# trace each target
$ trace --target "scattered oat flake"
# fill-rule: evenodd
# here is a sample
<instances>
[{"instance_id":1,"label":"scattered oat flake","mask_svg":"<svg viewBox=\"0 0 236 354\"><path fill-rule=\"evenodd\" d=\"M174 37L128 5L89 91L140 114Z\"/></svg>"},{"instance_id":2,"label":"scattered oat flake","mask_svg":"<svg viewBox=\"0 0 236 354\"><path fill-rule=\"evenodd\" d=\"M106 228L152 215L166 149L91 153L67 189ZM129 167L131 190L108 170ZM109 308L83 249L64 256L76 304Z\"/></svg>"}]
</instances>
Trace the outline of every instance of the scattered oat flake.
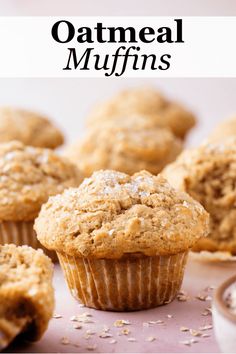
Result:
<instances>
[{"instance_id":1,"label":"scattered oat flake","mask_svg":"<svg viewBox=\"0 0 236 354\"><path fill-rule=\"evenodd\" d=\"M180 326L180 331L183 332L188 332L189 330L189 328L182 326L181 328Z\"/></svg>"},{"instance_id":2,"label":"scattered oat flake","mask_svg":"<svg viewBox=\"0 0 236 354\"><path fill-rule=\"evenodd\" d=\"M109 338L113 336L111 333L105 332L103 332L99 334L99 337L102 338Z\"/></svg>"},{"instance_id":3,"label":"scattered oat flake","mask_svg":"<svg viewBox=\"0 0 236 354\"><path fill-rule=\"evenodd\" d=\"M196 300L197 299L201 301L205 301L206 295L205 295L200 294L196 296Z\"/></svg>"},{"instance_id":4,"label":"scattered oat flake","mask_svg":"<svg viewBox=\"0 0 236 354\"><path fill-rule=\"evenodd\" d=\"M198 343L198 339L197 341L194 337L194 339L192 339L181 341L179 343L187 346L191 346L193 344Z\"/></svg>"},{"instance_id":5,"label":"scattered oat flake","mask_svg":"<svg viewBox=\"0 0 236 354\"><path fill-rule=\"evenodd\" d=\"M87 346L87 350L92 351L96 349L98 347L95 345L96 344Z\"/></svg>"},{"instance_id":6,"label":"scattered oat flake","mask_svg":"<svg viewBox=\"0 0 236 354\"><path fill-rule=\"evenodd\" d=\"M208 316L212 314L212 309L211 308L207 308L200 314L203 316Z\"/></svg>"},{"instance_id":7,"label":"scattered oat flake","mask_svg":"<svg viewBox=\"0 0 236 354\"><path fill-rule=\"evenodd\" d=\"M130 342L136 342L136 339L132 337L129 337L127 340Z\"/></svg>"},{"instance_id":8,"label":"scattered oat flake","mask_svg":"<svg viewBox=\"0 0 236 354\"><path fill-rule=\"evenodd\" d=\"M185 290L181 290L177 293L180 295L187 295L187 292Z\"/></svg>"},{"instance_id":9,"label":"scattered oat flake","mask_svg":"<svg viewBox=\"0 0 236 354\"><path fill-rule=\"evenodd\" d=\"M202 338L206 338L210 337L210 334L206 333L204 333L203 335L202 333Z\"/></svg>"},{"instance_id":10,"label":"scattered oat flake","mask_svg":"<svg viewBox=\"0 0 236 354\"><path fill-rule=\"evenodd\" d=\"M185 295L183 295L179 294L178 296L177 294L177 300L181 302L186 302L188 299L189 298Z\"/></svg>"},{"instance_id":11,"label":"scattered oat flake","mask_svg":"<svg viewBox=\"0 0 236 354\"><path fill-rule=\"evenodd\" d=\"M150 323L160 324L164 324L164 321L162 320L158 320L156 321L150 321Z\"/></svg>"},{"instance_id":12,"label":"scattered oat flake","mask_svg":"<svg viewBox=\"0 0 236 354\"><path fill-rule=\"evenodd\" d=\"M87 340L91 338L91 335L90 334L86 334L82 337L85 338Z\"/></svg>"},{"instance_id":13,"label":"scattered oat flake","mask_svg":"<svg viewBox=\"0 0 236 354\"><path fill-rule=\"evenodd\" d=\"M208 292L214 290L215 288L215 286L209 286L205 288L204 291Z\"/></svg>"},{"instance_id":14,"label":"scattered oat flake","mask_svg":"<svg viewBox=\"0 0 236 354\"><path fill-rule=\"evenodd\" d=\"M155 321L151 320L147 322L149 323L148 324L152 325L153 324L163 325L164 323L164 321L162 320L157 320Z\"/></svg>"},{"instance_id":15,"label":"scattered oat flake","mask_svg":"<svg viewBox=\"0 0 236 354\"><path fill-rule=\"evenodd\" d=\"M87 313L85 313L81 315L75 315L70 317L70 321L78 322L87 323L94 323L93 319L92 321L91 319L92 315Z\"/></svg>"},{"instance_id":16,"label":"scattered oat flake","mask_svg":"<svg viewBox=\"0 0 236 354\"><path fill-rule=\"evenodd\" d=\"M62 337L61 342L61 344L66 345L68 345L70 343L68 338L66 337Z\"/></svg>"},{"instance_id":17,"label":"scattered oat flake","mask_svg":"<svg viewBox=\"0 0 236 354\"><path fill-rule=\"evenodd\" d=\"M126 328L124 328L123 330L122 328L121 334L126 335L128 335L130 332L130 330Z\"/></svg>"},{"instance_id":18,"label":"scattered oat flake","mask_svg":"<svg viewBox=\"0 0 236 354\"><path fill-rule=\"evenodd\" d=\"M196 296L196 300L197 299L201 301L211 301L212 299L212 297L208 295L204 295L200 294Z\"/></svg>"},{"instance_id":19,"label":"scattered oat flake","mask_svg":"<svg viewBox=\"0 0 236 354\"><path fill-rule=\"evenodd\" d=\"M82 325L78 323L77 323L73 325L73 328L76 329L82 329Z\"/></svg>"},{"instance_id":20,"label":"scattered oat flake","mask_svg":"<svg viewBox=\"0 0 236 354\"><path fill-rule=\"evenodd\" d=\"M146 338L147 343L148 342L152 342L156 340L156 338L152 336L150 336Z\"/></svg>"},{"instance_id":21,"label":"scattered oat flake","mask_svg":"<svg viewBox=\"0 0 236 354\"><path fill-rule=\"evenodd\" d=\"M81 316L88 317L92 317L92 314L87 312L85 312L80 315L78 316L80 316L83 317Z\"/></svg>"},{"instance_id":22,"label":"scattered oat flake","mask_svg":"<svg viewBox=\"0 0 236 354\"><path fill-rule=\"evenodd\" d=\"M206 301L212 301L212 296L208 295L207 297L206 295Z\"/></svg>"},{"instance_id":23,"label":"scattered oat flake","mask_svg":"<svg viewBox=\"0 0 236 354\"><path fill-rule=\"evenodd\" d=\"M179 341L179 343L187 346L191 346L191 341L189 340L185 340L183 341Z\"/></svg>"},{"instance_id":24,"label":"scattered oat flake","mask_svg":"<svg viewBox=\"0 0 236 354\"><path fill-rule=\"evenodd\" d=\"M173 315L169 314L168 313L166 317L170 319L171 318L173 318Z\"/></svg>"},{"instance_id":25,"label":"scattered oat flake","mask_svg":"<svg viewBox=\"0 0 236 354\"><path fill-rule=\"evenodd\" d=\"M73 315L75 316L71 316L70 318L70 321L77 321L77 316Z\"/></svg>"},{"instance_id":26,"label":"scattered oat flake","mask_svg":"<svg viewBox=\"0 0 236 354\"><path fill-rule=\"evenodd\" d=\"M199 337L202 336L202 333L196 330L192 329L190 329L190 334L195 337Z\"/></svg>"},{"instance_id":27,"label":"scattered oat flake","mask_svg":"<svg viewBox=\"0 0 236 354\"><path fill-rule=\"evenodd\" d=\"M207 325L199 327L199 330L202 331L209 330L213 328L214 327L210 324L211 325Z\"/></svg>"},{"instance_id":28,"label":"scattered oat flake","mask_svg":"<svg viewBox=\"0 0 236 354\"><path fill-rule=\"evenodd\" d=\"M114 344L118 342L114 339L112 339L108 342L111 344Z\"/></svg>"},{"instance_id":29,"label":"scattered oat flake","mask_svg":"<svg viewBox=\"0 0 236 354\"><path fill-rule=\"evenodd\" d=\"M54 314L53 317L55 319L63 318L62 317L62 315L58 314Z\"/></svg>"},{"instance_id":30,"label":"scattered oat flake","mask_svg":"<svg viewBox=\"0 0 236 354\"><path fill-rule=\"evenodd\" d=\"M130 325L131 324L130 321L126 320L124 320L120 319L122 320L117 320L114 322L114 326L117 327L123 327L125 325Z\"/></svg>"},{"instance_id":31,"label":"scattered oat flake","mask_svg":"<svg viewBox=\"0 0 236 354\"><path fill-rule=\"evenodd\" d=\"M103 328L102 332L109 332L110 330L111 329L107 326L103 326Z\"/></svg>"}]
</instances>

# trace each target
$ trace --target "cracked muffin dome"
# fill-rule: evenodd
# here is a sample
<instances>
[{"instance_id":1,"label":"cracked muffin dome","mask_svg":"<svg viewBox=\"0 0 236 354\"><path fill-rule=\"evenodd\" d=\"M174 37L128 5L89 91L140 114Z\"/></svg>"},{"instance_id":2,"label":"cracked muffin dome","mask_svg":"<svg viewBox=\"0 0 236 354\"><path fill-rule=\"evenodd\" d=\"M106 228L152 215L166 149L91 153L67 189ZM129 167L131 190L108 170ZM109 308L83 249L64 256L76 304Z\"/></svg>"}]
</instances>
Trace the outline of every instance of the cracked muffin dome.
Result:
<instances>
[{"instance_id":1,"label":"cracked muffin dome","mask_svg":"<svg viewBox=\"0 0 236 354\"><path fill-rule=\"evenodd\" d=\"M142 118L134 117L126 122L115 124L111 122L107 122L100 126L97 125L89 130L82 141L68 147L65 151L65 156L78 166L85 176L89 176L95 171L102 169L110 169L119 171L130 174L130 175L144 169L154 174L158 173L169 163L173 161L182 150L182 142L167 129L154 127L145 125Z\"/></svg>"},{"instance_id":2,"label":"cracked muffin dome","mask_svg":"<svg viewBox=\"0 0 236 354\"><path fill-rule=\"evenodd\" d=\"M9 107L0 107L0 143L8 142L13 140L17 140L27 145L39 147L51 148L53 149L63 144L64 140L63 136L59 129L54 125L45 117L36 113L28 111L21 109L17 109Z\"/></svg>"},{"instance_id":3,"label":"cracked muffin dome","mask_svg":"<svg viewBox=\"0 0 236 354\"><path fill-rule=\"evenodd\" d=\"M195 124L196 120L193 114L186 109L181 105L162 96L159 92L152 88L142 87L144 88L135 88L123 91L118 94L106 102L96 105L88 117L88 126L94 126L95 123L99 125L105 121L111 120L115 123L122 117L128 117L134 115L143 115L146 119L148 121L154 122L155 125L160 127L167 128L173 132L173 134L182 139L185 137L188 132Z\"/></svg>"},{"instance_id":4,"label":"cracked muffin dome","mask_svg":"<svg viewBox=\"0 0 236 354\"><path fill-rule=\"evenodd\" d=\"M140 253L147 256L176 254L192 247L200 237L206 236L208 229L208 214L201 205L186 194L175 190L160 176L156 177L145 171L130 176L119 172L106 170L95 172L91 178L86 178L79 188L66 190L63 194L52 197L43 206L38 217L35 222L35 229L39 240L46 248L67 254L71 256L102 258L119 258L126 254Z\"/></svg>"},{"instance_id":5,"label":"cracked muffin dome","mask_svg":"<svg viewBox=\"0 0 236 354\"><path fill-rule=\"evenodd\" d=\"M216 126L216 127L210 135L209 134L208 140L209 142L214 143L220 142L230 137L235 138L236 138L236 117L232 117L231 119L225 120Z\"/></svg>"},{"instance_id":6,"label":"cracked muffin dome","mask_svg":"<svg viewBox=\"0 0 236 354\"><path fill-rule=\"evenodd\" d=\"M223 142L216 144L206 144L194 149L183 152L175 162L167 167L163 172L164 177L175 187L190 194L195 199L203 205L210 215L210 230L209 237L198 242L195 248L196 251L204 250L211 251L228 251L236 255L236 139L228 139Z\"/></svg>"},{"instance_id":7,"label":"cracked muffin dome","mask_svg":"<svg viewBox=\"0 0 236 354\"><path fill-rule=\"evenodd\" d=\"M55 154L52 150L32 147L23 145L21 142L14 141L0 145L0 221L27 221L32 220L37 216L42 204L47 201L48 197L62 192L65 188L70 187L78 186L82 179L81 174L76 167L66 159Z\"/></svg>"},{"instance_id":8,"label":"cracked muffin dome","mask_svg":"<svg viewBox=\"0 0 236 354\"><path fill-rule=\"evenodd\" d=\"M14 338L20 334L29 340L39 340L47 328L49 321L53 314L54 304L54 293L52 285L52 280L53 268L52 263L48 257L44 255L41 250L34 250L27 246L17 247L11 244L0 246L0 341L0 349L6 347Z\"/></svg>"}]
</instances>

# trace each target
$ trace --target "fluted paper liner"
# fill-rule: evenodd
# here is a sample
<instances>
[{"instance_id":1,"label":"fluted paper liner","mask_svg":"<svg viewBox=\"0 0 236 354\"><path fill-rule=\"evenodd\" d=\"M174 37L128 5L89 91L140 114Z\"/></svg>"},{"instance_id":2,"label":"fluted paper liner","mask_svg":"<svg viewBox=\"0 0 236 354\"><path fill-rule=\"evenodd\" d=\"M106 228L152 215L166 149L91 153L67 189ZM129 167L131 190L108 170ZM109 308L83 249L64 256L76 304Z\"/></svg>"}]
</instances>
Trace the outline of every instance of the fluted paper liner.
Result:
<instances>
[{"instance_id":1,"label":"fluted paper liner","mask_svg":"<svg viewBox=\"0 0 236 354\"><path fill-rule=\"evenodd\" d=\"M180 288L182 283L188 251L174 255L149 257L141 255L128 255L120 259L93 259L69 256L63 253L58 253L58 257L71 292L74 297L85 305L96 309L118 311L128 311L146 309L169 303L174 299Z\"/></svg>"},{"instance_id":2,"label":"fluted paper liner","mask_svg":"<svg viewBox=\"0 0 236 354\"><path fill-rule=\"evenodd\" d=\"M18 222L6 221L0 222L0 244L8 244L12 243L18 246L26 245L30 246L35 249L41 248L44 252L47 255L55 262L57 261L57 257L55 251L50 251L43 247L36 237L36 234L33 228L34 221L30 221L26 222L22 221Z\"/></svg>"}]
</instances>

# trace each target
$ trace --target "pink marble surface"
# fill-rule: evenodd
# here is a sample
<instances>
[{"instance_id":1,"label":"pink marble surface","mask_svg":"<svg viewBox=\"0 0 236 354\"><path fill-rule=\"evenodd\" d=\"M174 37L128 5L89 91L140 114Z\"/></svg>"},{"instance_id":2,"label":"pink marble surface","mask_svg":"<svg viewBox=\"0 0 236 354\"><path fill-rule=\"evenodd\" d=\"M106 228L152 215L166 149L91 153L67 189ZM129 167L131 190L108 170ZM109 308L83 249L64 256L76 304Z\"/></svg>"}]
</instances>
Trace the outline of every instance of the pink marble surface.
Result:
<instances>
[{"instance_id":1,"label":"pink marble surface","mask_svg":"<svg viewBox=\"0 0 236 354\"><path fill-rule=\"evenodd\" d=\"M59 314L63 317L57 319L53 318L50 323L48 330L45 334L41 341L32 344L28 343L14 343L8 348L8 352L58 352L62 353L67 352L126 352L130 353L135 352L180 353L218 353L219 349L214 337L214 333L212 329L201 332L211 335L208 337L193 337L189 332L180 332L180 327L183 326L198 330L199 327L211 324L211 315L203 316L204 309L210 306L210 299L206 301L201 301L195 297L199 294L212 295L212 290L205 291L207 286L216 286L229 276L235 274L236 270L235 263L212 264L202 263L197 261L189 260L186 271L183 288L188 294L190 298L187 302L181 302L177 300L170 304L152 310L127 313L104 312L80 307L78 303L72 298L68 290L58 264L55 268L54 282L56 291L56 309L55 313ZM71 316L86 313L90 314L89 320L93 323L81 323L82 329L74 329L73 326L76 322L70 320ZM119 319L129 320L131 324L120 328L114 327L114 322ZM104 338L99 337L104 327L109 327L112 337ZM190 346L185 345L179 342L187 340L192 337L198 341ZM148 328L143 324L144 322L162 320L164 324L150 324ZM127 335L118 335L125 327L131 332ZM68 344L61 344L62 337L66 337ZM154 337L157 339L151 342L147 341L147 337ZM91 336L86 337L87 330L94 332ZM109 343L115 338L116 343ZM135 341L129 341L129 338L134 338ZM168 319L168 315L174 316Z\"/></svg>"}]
</instances>

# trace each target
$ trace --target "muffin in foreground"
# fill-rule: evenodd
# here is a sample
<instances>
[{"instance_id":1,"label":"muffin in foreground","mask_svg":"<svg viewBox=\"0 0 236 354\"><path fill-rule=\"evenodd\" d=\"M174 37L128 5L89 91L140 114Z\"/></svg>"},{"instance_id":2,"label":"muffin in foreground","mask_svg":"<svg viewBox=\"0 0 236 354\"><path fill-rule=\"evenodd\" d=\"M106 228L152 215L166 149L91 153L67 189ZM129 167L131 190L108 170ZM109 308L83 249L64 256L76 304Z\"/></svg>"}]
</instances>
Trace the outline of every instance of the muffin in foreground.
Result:
<instances>
[{"instance_id":1,"label":"muffin in foreground","mask_svg":"<svg viewBox=\"0 0 236 354\"><path fill-rule=\"evenodd\" d=\"M37 148L26 146L19 142L9 142L11 143L0 144L0 244L11 243L18 245L26 244L36 248L40 247L33 229L34 219L38 214L42 204L47 201L49 196L63 192L64 189L69 187L78 186L82 179L82 177L77 168L66 159L56 155L52 150Z\"/></svg>"},{"instance_id":2,"label":"muffin in foreground","mask_svg":"<svg viewBox=\"0 0 236 354\"><path fill-rule=\"evenodd\" d=\"M145 171L136 174L132 176L119 172L106 170L94 173L92 177L85 179L78 189L73 188L65 190L63 194L52 197L43 206L38 217L35 222L35 229L39 240L48 249L56 251L69 287L73 296L89 307L105 310L121 311L146 309L171 302L180 288L182 282L188 251L200 237L206 236L208 229L208 215L201 205L186 194L175 190L161 177L157 177Z\"/></svg>"},{"instance_id":3,"label":"muffin in foreground","mask_svg":"<svg viewBox=\"0 0 236 354\"><path fill-rule=\"evenodd\" d=\"M93 127L96 123L99 125L105 121L111 120L115 123L119 121L120 118L135 115L141 115L145 117L147 121L154 122L157 126L169 129L179 138L183 139L191 128L195 125L196 121L195 116L181 105L162 96L156 89L148 87L143 87L141 88L135 88L126 90L119 93L109 100L94 107L88 118L88 125Z\"/></svg>"},{"instance_id":4,"label":"muffin in foreground","mask_svg":"<svg viewBox=\"0 0 236 354\"><path fill-rule=\"evenodd\" d=\"M212 133L209 135L208 140L209 142L214 143L220 142L230 137L232 138L236 138L236 117L232 117L231 119L225 120L216 126Z\"/></svg>"},{"instance_id":5,"label":"muffin in foreground","mask_svg":"<svg viewBox=\"0 0 236 354\"><path fill-rule=\"evenodd\" d=\"M164 177L175 187L186 192L203 205L210 215L210 232L208 238L200 240L193 249L197 251L205 250L210 252L221 251L229 252L234 255L236 254L236 211L235 207L236 203L236 139L230 138L221 143L215 144L206 144L194 149L183 152L175 162L167 167L163 172Z\"/></svg>"},{"instance_id":6,"label":"muffin in foreground","mask_svg":"<svg viewBox=\"0 0 236 354\"><path fill-rule=\"evenodd\" d=\"M10 142L8 141L16 140L20 141L26 145L29 145L37 147L51 148L53 149L63 144L64 139L62 134L56 126L45 117L36 113L29 111L21 109L17 109L9 107L0 107L0 143Z\"/></svg>"},{"instance_id":7,"label":"muffin in foreground","mask_svg":"<svg viewBox=\"0 0 236 354\"><path fill-rule=\"evenodd\" d=\"M47 329L48 323L53 314L54 304L54 293L52 285L52 280L53 268L52 263L48 257L44 255L41 250L34 250L27 246L18 247L12 244L8 245L0 246L0 339L0 351L8 345L18 336L31 341L35 341L41 338L43 334Z\"/></svg>"},{"instance_id":8,"label":"muffin in foreground","mask_svg":"<svg viewBox=\"0 0 236 354\"><path fill-rule=\"evenodd\" d=\"M65 156L78 166L85 176L89 176L95 171L102 169L111 169L126 173L131 175L144 169L154 174L158 173L169 163L175 160L178 155L182 150L182 144L181 140L174 136L169 130L144 124L144 117L133 117L130 119L122 120L122 123L104 122L102 126L96 125L88 131L83 140L67 148L65 152Z\"/></svg>"}]
</instances>

